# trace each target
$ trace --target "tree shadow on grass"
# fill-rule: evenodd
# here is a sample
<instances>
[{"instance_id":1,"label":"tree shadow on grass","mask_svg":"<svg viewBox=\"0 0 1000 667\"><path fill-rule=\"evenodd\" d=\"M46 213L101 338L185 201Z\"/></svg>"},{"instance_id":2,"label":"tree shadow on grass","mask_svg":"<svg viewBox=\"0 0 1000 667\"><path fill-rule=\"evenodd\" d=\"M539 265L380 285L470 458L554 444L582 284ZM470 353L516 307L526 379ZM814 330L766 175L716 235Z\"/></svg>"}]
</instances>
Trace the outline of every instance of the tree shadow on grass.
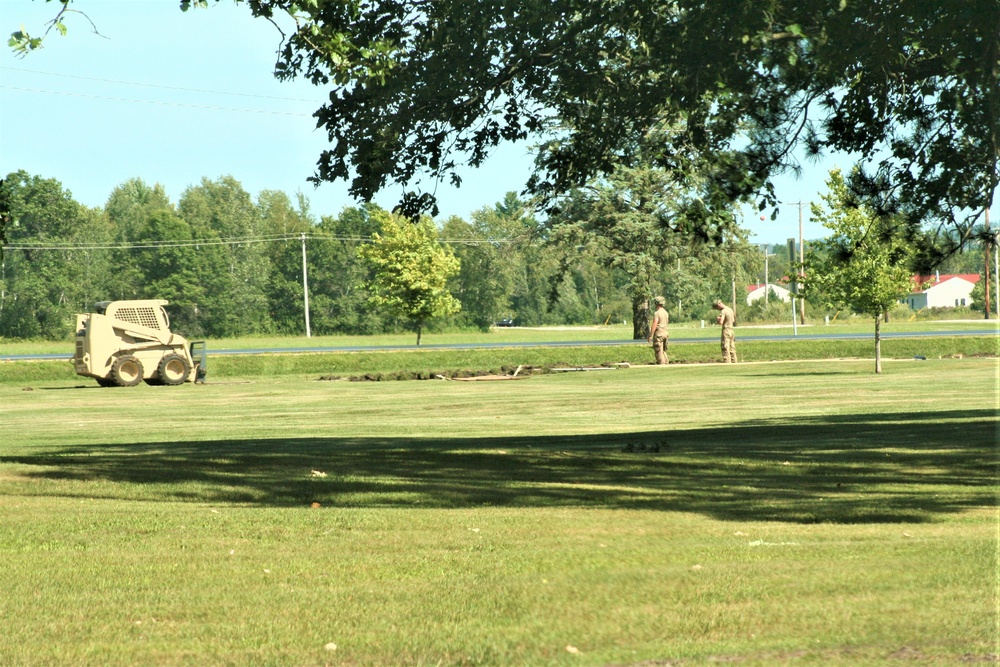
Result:
<instances>
[{"instance_id":1,"label":"tree shadow on grass","mask_svg":"<svg viewBox=\"0 0 1000 667\"><path fill-rule=\"evenodd\" d=\"M30 478L72 482L101 482L101 491L89 497L135 498L260 506L395 507L463 508L489 506L530 507L577 506L695 512L723 520L857 523L933 521L938 515L997 504L997 414L986 409L915 414L863 414L798 418L793 421L762 420L726 427L578 436L495 438L402 437L384 438L324 437L81 445L38 455L0 457L0 463L38 467L18 473ZM72 484L36 491L58 495L88 495Z\"/></svg>"}]
</instances>

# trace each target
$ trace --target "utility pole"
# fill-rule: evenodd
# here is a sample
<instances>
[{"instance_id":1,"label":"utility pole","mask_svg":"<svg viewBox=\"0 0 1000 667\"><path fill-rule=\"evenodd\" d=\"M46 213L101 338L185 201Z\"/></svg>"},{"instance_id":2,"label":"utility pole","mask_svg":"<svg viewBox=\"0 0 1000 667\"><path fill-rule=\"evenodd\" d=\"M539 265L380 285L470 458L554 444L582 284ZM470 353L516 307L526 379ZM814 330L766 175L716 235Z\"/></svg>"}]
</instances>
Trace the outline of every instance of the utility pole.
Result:
<instances>
[{"instance_id":1,"label":"utility pole","mask_svg":"<svg viewBox=\"0 0 1000 667\"><path fill-rule=\"evenodd\" d=\"M765 304L768 304L769 290L769 268L768 264L769 252L769 244L764 244L765 272L765 281L764 285L765 293Z\"/></svg>"},{"instance_id":2,"label":"utility pole","mask_svg":"<svg viewBox=\"0 0 1000 667\"><path fill-rule=\"evenodd\" d=\"M677 317L680 317L682 310L682 300L678 299ZM681 260L679 256L677 259L677 274L679 279L681 268Z\"/></svg>"},{"instance_id":3,"label":"utility pole","mask_svg":"<svg viewBox=\"0 0 1000 667\"><path fill-rule=\"evenodd\" d=\"M303 232L300 237L302 246L302 275L304 298L305 328L307 338L311 338L310 316L309 307L309 296L307 272L306 239L306 234Z\"/></svg>"},{"instance_id":4,"label":"utility pole","mask_svg":"<svg viewBox=\"0 0 1000 667\"><path fill-rule=\"evenodd\" d=\"M794 267L795 262L794 253L794 240L789 238L789 257L791 270L796 270L798 278L804 277L804 250L803 227L803 209L806 203L801 200L797 202L783 202L781 203L795 205L798 207L798 222L799 226L798 249L798 267ZM800 321L803 326L806 322L805 307L805 300L799 297L800 307ZM793 284L797 287L798 281L796 280ZM795 312L793 307L793 318Z\"/></svg>"},{"instance_id":5,"label":"utility pole","mask_svg":"<svg viewBox=\"0 0 1000 667\"><path fill-rule=\"evenodd\" d=\"M989 270L990 258L990 249L991 243L987 241L984 245L985 252L984 277L985 282L984 301L984 317L988 320L991 316L990 272ZM985 210L985 231L988 238L990 229L989 210L988 206ZM1000 285L995 285L994 290L1000 294Z\"/></svg>"},{"instance_id":6,"label":"utility pole","mask_svg":"<svg viewBox=\"0 0 1000 667\"><path fill-rule=\"evenodd\" d=\"M804 251L803 228L803 208L804 204L801 200L797 203L798 207L799 237L799 273L800 277L804 277ZM803 326L806 322L805 305L805 300L800 298L800 321Z\"/></svg>"},{"instance_id":7,"label":"utility pole","mask_svg":"<svg viewBox=\"0 0 1000 667\"><path fill-rule=\"evenodd\" d=\"M994 291L996 298L996 306L995 311L1000 319L1000 229L993 236L994 262ZM989 229L989 215L990 209L988 206L985 211L987 229ZM989 270L987 261L986 273L988 274Z\"/></svg>"},{"instance_id":8,"label":"utility pole","mask_svg":"<svg viewBox=\"0 0 1000 667\"><path fill-rule=\"evenodd\" d=\"M736 310L736 287L735 270L732 279L732 305L733 303L734 317Z\"/></svg>"},{"instance_id":9,"label":"utility pole","mask_svg":"<svg viewBox=\"0 0 1000 667\"><path fill-rule=\"evenodd\" d=\"M732 238L730 238L730 245L728 249L730 254L731 268L731 306L735 318L737 313L736 294L736 256L734 247L732 245Z\"/></svg>"}]
</instances>

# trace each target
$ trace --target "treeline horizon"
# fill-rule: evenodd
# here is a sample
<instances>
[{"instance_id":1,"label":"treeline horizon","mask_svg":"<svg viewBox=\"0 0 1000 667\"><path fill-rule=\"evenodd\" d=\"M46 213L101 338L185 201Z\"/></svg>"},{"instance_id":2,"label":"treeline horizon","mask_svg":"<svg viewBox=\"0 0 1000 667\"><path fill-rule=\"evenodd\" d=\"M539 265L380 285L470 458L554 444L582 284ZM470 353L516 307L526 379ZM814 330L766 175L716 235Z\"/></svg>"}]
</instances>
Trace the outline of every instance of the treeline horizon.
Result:
<instances>
[{"instance_id":1,"label":"treeline horizon","mask_svg":"<svg viewBox=\"0 0 1000 667\"><path fill-rule=\"evenodd\" d=\"M174 204L161 187L133 178L114 188L102 209L78 204L58 180L17 171L5 176L4 187L11 216L7 227L0 282L0 338L61 340L71 337L75 312L89 312L97 301L156 298L168 299L173 328L187 336L212 338L304 334L303 242L307 264L311 334L315 335L392 333L406 330L407 324L370 306L367 288L371 275L356 250L380 230L371 213L382 209L373 204L346 207L338 214L315 217L301 192L294 202L283 191L263 190L253 198L234 177L225 176L187 188ZM505 317L522 326L628 323L633 317L633 303L626 290L629 279L601 243L584 243L557 235L512 192L501 201L473 212L467 220L456 215L437 222L440 242L451 246L462 265L449 287L463 307L459 313L427 323L429 332L458 329L486 330ZM737 238L726 246L688 245L674 248L651 282L650 295L665 295L672 322L712 318L711 301L735 299L741 321L776 319L787 309L783 304L746 304L747 285L764 282L764 257L759 245ZM772 284L789 273L788 251L784 243L769 244L768 273ZM983 253L965 253L942 267L942 272L980 273ZM809 305L815 317L826 312Z\"/></svg>"}]
</instances>

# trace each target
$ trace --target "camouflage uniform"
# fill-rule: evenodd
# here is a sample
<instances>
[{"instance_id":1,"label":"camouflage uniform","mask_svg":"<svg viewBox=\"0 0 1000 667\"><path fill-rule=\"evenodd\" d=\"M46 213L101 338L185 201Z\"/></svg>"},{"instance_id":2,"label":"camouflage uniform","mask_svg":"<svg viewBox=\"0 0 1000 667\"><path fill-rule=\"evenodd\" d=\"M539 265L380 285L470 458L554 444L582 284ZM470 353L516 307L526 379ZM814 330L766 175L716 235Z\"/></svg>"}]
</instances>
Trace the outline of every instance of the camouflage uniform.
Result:
<instances>
[{"instance_id":1,"label":"camouflage uniform","mask_svg":"<svg viewBox=\"0 0 1000 667\"><path fill-rule=\"evenodd\" d=\"M735 325L735 316L734 312L730 307L726 306L720 301L716 301L713 307L721 311L716 321L722 326L721 345L721 349L724 363L737 363L734 327Z\"/></svg>"},{"instance_id":2,"label":"camouflage uniform","mask_svg":"<svg viewBox=\"0 0 1000 667\"><path fill-rule=\"evenodd\" d=\"M668 314L664 307L666 301L661 297L657 297L654 301L656 305L653 322L651 325L651 335L647 340L652 343L656 364L661 365L668 363L668 357L667 353L669 336L667 327L669 319Z\"/></svg>"}]
</instances>

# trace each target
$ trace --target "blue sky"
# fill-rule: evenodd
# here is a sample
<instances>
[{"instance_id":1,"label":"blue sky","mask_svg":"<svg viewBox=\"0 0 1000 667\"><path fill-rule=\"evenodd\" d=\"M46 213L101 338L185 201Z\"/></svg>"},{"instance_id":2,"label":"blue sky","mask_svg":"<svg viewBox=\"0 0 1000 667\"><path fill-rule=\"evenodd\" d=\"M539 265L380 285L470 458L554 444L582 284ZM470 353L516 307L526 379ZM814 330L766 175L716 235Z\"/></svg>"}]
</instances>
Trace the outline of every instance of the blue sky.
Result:
<instances>
[{"instance_id":1,"label":"blue sky","mask_svg":"<svg viewBox=\"0 0 1000 667\"><path fill-rule=\"evenodd\" d=\"M68 36L51 33L43 48L19 60L4 46L0 55L0 174L19 169L61 182L83 205L102 206L114 187L131 178L162 184L173 201L203 178L235 177L254 198L263 189L281 190L293 197L299 190L309 198L314 216L333 215L354 204L344 183L314 185L306 182L327 139L310 115L324 100L326 91L304 81L280 82L271 76L280 34L269 22L252 18L248 9L226 1L193 11L180 12L177 0L79 0L70 6L85 12L101 33L95 35L87 18L78 14L67 15ZM465 171L459 190L441 183L437 191L442 216L467 216L473 211L500 201L507 191L519 191L530 174L531 156L526 144L500 148L481 169ZM58 3L39 0L1 0L0 34L6 36L22 27L38 35L58 10ZM778 196L785 202L816 200L833 159L806 166L802 178L782 177L776 181ZM763 221L749 211L743 222L759 243L781 242L798 234L798 207L783 206L776 221ZM388 208L396 202L402 190L394 185L375 200ZM823 227L809 222L806 207L804 231L805 238L823 237Z\"/></svg>"}]
</instances>

